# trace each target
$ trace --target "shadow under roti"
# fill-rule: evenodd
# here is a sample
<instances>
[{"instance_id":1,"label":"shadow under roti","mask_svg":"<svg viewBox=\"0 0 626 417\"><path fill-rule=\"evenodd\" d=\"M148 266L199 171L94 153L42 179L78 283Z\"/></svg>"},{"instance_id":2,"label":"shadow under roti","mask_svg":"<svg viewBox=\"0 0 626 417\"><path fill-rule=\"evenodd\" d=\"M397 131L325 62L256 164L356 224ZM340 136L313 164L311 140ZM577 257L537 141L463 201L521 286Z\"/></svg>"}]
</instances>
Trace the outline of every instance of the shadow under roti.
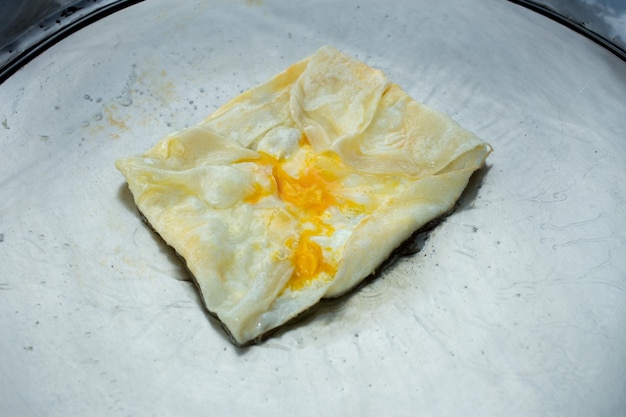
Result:
<instances>
[{"instance_id":1,"label":"shadow under roti","mask_svg":"<svg viewBox=\"0 0 626 417\"><path fill-rule=\"evenodd\" d=\"M129 212L136 212L137 208L136 207L133 196L127 184L124 183L119 186L117 194L118 199Z\"/></svg>"},{"instance_id":2,"label":"shadow under roti","mask_svg":"<svg viewBox=\"0 0 626 417\"><path fill-rule=\"evenodd\" d=\"M420 229L393 251L389 258L380 265L374 272L355 287L339 297L324 299L281 326L266 333L259 338L242 345L236 343L225 326L221 322L214 313L210 312L205 306L195 279L187 267L184 259L178 255L174 249L166 243L152 227L136 207L132 194L125 184L119 187L118 198L128 210L136 212L139 218L152 230L154 239L160 250L172 263L180 265L181 271L181 276L186 276L189 281L194 283L196 287L195 291L197 304L204 312L211 326L223 337L231 342L239 355L244 355L250 347L264 342L274 337L279 337L297 328L317 322L327 323L333 320L340 319L346 299L357 293L362 288L383 275L385 271L402 257L414 255L423 248L428 238L430 231L443 221L449 215L456 211L471 210L490 166L485 166L472 174L466 187L454 208L440 217L430 222Z\"/></svg>"},{"instance_id":3,"label":"shadow under roti","mask_svg":"<svg viewBox=\"0 0 626 417\"><path fill-rule=\"evenodd\" d=\"M468 184L457 202L455 211L463 211L472 209L477 198L484 179L491 168L491 165L486 165L474 172L470 178Z\"/></svg>"}]
</instances>

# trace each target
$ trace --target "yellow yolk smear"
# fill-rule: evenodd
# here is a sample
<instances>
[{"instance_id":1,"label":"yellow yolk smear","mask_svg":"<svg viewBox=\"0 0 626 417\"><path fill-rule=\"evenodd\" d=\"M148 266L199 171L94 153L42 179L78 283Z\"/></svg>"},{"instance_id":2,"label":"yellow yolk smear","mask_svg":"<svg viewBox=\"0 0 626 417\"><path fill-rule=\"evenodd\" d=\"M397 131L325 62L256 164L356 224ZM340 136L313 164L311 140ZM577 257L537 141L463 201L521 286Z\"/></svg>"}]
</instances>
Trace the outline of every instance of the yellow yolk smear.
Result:
<instances>
[{"instance_id":1,"label":"yellow yolk smear","mask_svg":"<svg viewBox=\"0 0 626 417\"><path fill-rule=\"evenodd\" d=\"M336 180L347 173L346 168L335 153L316 154L307 149L304 168L297 177L289 175L283 167L283 162L270 155L261 152L261 158L255 162L269 167L273 178L271 189L264 189L260 184L255 184L254 192L245 199L247 203L254 204L262 198L276 193L279 198L286 203L288 208L305 228L297 242L293 238L285 243L293 252L294 271L285 288L293 290L300 290L322 274L329 277L333 276L337 268L336 262L327 260L324 256L322 247L314 241L315 236L329 236L335 231L332 226L323 222L321 217L330 206L341 208L349 207L354 208L358 204L336 198L339 185ZM303 146L310 148L309 144Z\"/></svg>"},{"instance_id":2,"label":"yellow yolk smear","mask_svg":"<svg viewBox=\"0 0 626 417\"><path fill-rule=\"evenodd\" d=\"M298 290L303 288L322 273L326 273L328 276L332 276L336 272L337 266L333 263L328 262L324 257L322 247L310 238L321 233L316 230L305 230L301 235L296 245L293 245L294 261L295 266L294 271L287 284L286 288L293 290ZM327 232L329 235L332 230L331 226L327 226L329 230Z\"/></svg>"}]
</instances>

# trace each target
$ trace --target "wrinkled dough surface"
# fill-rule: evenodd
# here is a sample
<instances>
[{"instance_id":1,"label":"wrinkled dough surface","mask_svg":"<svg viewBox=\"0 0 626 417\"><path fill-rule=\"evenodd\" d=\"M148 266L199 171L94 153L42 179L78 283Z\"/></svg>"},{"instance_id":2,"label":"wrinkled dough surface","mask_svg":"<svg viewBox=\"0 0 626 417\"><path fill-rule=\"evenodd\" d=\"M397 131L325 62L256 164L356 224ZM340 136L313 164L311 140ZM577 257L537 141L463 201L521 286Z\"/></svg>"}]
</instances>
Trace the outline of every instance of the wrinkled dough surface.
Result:
<instances>
[{"instance_id":1,"label":"wrinkled dough surface","mask_svg":"<svg viewBox=\"0 0 626 417\"><path fill-rule=\"evenodd\" d=\"M361 282L416 230L452 209L474 171L483 165L491 147L447 117L412 100L399 86L388 81L384 74L329 47L323 47L315 54L291 66L279 75L233 99L197 126L166 136L144 155L117 160L116 165L127 180L137 206L151 225L185 260L198 285L206 308L218 316L237 344L246 344L284 323L324 298L343 294Z\"/></svg>"}]
</instances>

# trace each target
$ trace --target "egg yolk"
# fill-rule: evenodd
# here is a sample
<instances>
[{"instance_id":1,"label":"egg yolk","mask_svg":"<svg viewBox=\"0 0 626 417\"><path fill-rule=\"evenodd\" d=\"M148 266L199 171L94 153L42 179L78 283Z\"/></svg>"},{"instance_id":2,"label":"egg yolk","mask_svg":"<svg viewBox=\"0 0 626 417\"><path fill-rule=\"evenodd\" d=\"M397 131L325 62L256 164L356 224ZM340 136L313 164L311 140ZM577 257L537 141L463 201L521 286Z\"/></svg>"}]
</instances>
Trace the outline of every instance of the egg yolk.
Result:
<instances>
[{"instance_id":1,"label":"egg yolk","mask_svg":"<svg viewBox=\"0 0 626 417\"><path fill-rule=\"evenodd\" d=\"M285 170L282 162L270 155L261 152L261 159L255 162L270 168L272 178L270 189L264 188L260 184L255 184L255 189L244 201L253 204L266 196L276 194L287 206L306 228L301 234L296 243L293 239L285 243L293 252L294 271L286 287L293 290L301 289L322 273L332 276L336 271L336 266L334 262L329 262L324 256L322 247L314 241L315 236L330 236L334 231L333 227L323 222L321 216L330 206L344 207L352 204L346 201L338 201L337 194L338 184L334 181L341 177L340 168L341 162L335 154L314 154L310 152L305 160L304 168L297 177L289 175Z\"/></svg>"},{"instance_id":2,"label":"egg yolk","mask_svg":"<svg viewBox=\"0 0 626 417\"><path fill-rule=\"evenodd\" d=\"M301 235L297 243L294 248L294 271L287 284L286 288L293 290L298 290L304 287L308 284L321 273L325 273L332 277L336 271L336 265L327 261L323 255L323 248L313 240L311 238L320 233L319 231L306 230Z\"/></svg>"}]
</instances>

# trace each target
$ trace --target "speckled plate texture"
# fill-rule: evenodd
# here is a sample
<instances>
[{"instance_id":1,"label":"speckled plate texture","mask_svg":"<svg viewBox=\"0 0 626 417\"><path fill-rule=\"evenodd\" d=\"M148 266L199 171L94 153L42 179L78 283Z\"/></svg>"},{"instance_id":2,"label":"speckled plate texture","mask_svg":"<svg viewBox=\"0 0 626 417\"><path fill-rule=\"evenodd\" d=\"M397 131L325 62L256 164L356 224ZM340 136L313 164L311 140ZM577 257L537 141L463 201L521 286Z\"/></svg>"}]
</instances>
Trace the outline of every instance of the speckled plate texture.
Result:
<instances>
[{"instance_id":1,"label":"speckled plate texture","mask_svg":"<svg viewBox=\"0 0 626 417\"><path fill-rule=\"evenodd\" d=\"M613 54L575 32L525 8L504 0L384 1L182 1L150 0L128 7L90 25L57 43L0 85L0 402L0 416L349 416L616 416L626 409L626 64ZM115 159L144 152L165 134L194 124L239 93L267 79L327 43L383 71L417 100L447 114L494 146L486 168L474 178L457 211L434 230L418 254L402 258L376 280L347 297L328 304L301 323L287 327L264 343L242 350L231 345L216 320L205 313L195 289L174 253L140 220L123 178L114 168Z\"/></svg>"}]
</instances>

